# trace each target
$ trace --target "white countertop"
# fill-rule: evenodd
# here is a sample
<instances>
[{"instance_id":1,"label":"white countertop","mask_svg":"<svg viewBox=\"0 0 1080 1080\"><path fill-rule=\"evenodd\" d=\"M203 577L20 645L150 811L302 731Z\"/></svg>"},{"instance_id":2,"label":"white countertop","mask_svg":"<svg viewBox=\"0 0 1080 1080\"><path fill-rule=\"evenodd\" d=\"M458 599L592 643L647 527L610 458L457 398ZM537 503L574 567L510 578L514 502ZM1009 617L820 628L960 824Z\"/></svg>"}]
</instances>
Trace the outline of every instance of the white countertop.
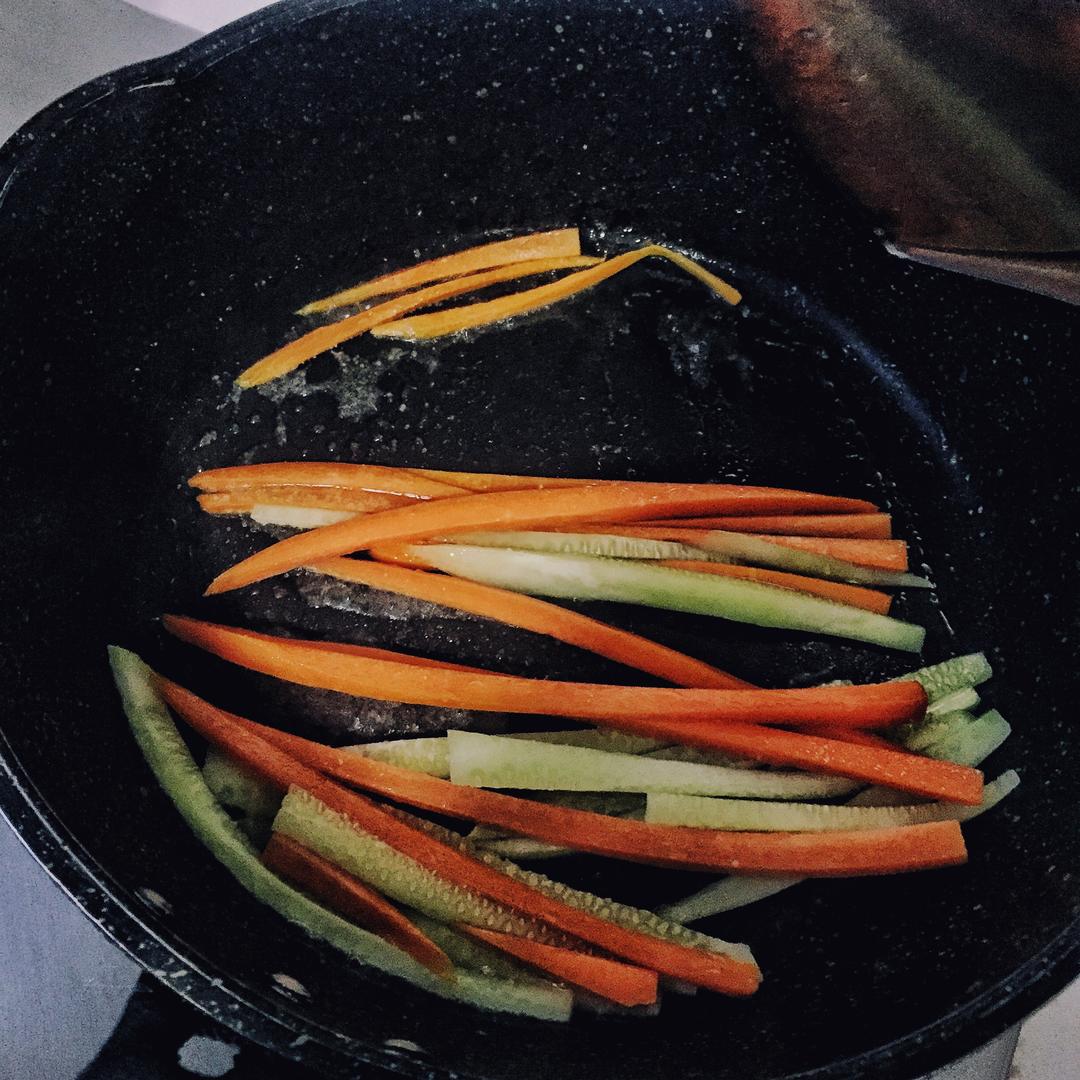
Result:
<instances>
[{"instance_id":1,"label":"white countertop","mask_svg":"<svg viewBox=\"0 0 1080 1080\"><path fill-rule=\"evenodd\" d=\"M92 1059L122 1012L138 974L137 967L105 939L58 890L0 820L0 973L24 972L18 981L0 978L0 1077L70 1080ZM121 0L0 0L0 140L58 95L109 69L179 48L200 35L197 30L141 13ZM929 1080L1036 1080L1080 1080L1080 985L1079 981L1024 1023L1011 1070L1006 1063L1015 1032L1010 1032L980 1052L937 1073ZM140 5L206 30L263 5L259 0L139 0ZM11 1022L18 1013L24 1016L23 1024Z\"/></svg>"}]
</instances>

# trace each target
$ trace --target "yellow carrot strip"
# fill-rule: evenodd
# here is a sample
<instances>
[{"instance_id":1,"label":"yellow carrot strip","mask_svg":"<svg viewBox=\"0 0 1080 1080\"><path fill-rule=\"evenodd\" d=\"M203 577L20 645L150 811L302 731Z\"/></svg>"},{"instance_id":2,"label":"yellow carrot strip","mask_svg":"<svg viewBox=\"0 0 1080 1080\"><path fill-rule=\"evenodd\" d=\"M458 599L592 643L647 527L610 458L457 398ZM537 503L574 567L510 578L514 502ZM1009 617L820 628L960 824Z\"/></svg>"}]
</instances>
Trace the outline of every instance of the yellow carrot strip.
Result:
<instances>
[{"instance_id":1,"label":"yellow carrot strip","mask_svg":"<svg viewBox=\"0 0 1080 1080\"><path fill-rule=\"evenodd\" d=\"M238 387L249 388L264 383L289 372L318 355L364 333L382 322L393 320L410 311L437 303L445 299L504 281L558 270L597 265L600 260L589 257L576 256L519 262L463 277L459 277L399 296L339 321L314 329L266 356L243 371L235 380Z\"/></svg>"},{"instance_id":2,"label":"yellow carrot strip","mask_svg":"<svg viewBox=\"0 0 1080 1080\"><path fill-rule=\"evenodd\" d=\"M741 294L732 286L684 255L658 245L647 246L616 256L590 268L566 276L557 281L492 300L448 309L444 311L392 321L384 321L372 329L373 336L419 340L425 340L496 322L544 307L598 284L643 259L655 256L667 259L701 281L727 302L734 305L740 302Z\"/></svg>"},{"instance_id":3,"label":"yellow carrot strip","mask_svg":"<svg viewBox=\"0 0 1080 1080\"><path fill-rule=\"evenodd\" d=\"M481 245L419 263L405 269L397 270L306 304L295 313L302 316L360 302L371 297L394 294L417 286L498 266L544 259L572 258L581 255L579 230L574 227L544 232L540 232Z\"/></svg>"}]
</instances>

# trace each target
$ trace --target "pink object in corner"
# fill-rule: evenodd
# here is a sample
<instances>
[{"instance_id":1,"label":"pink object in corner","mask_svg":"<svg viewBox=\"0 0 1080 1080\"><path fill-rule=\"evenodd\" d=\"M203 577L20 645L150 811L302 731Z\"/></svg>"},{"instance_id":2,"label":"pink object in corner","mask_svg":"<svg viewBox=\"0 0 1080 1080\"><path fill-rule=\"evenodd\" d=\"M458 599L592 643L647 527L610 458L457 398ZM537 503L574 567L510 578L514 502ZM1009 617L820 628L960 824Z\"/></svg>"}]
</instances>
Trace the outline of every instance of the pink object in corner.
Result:
<instances>
[{"instance_id":1,"label":"pink object in corner","mask_svg":"<svg viewBox=\"0 0 1080 1080\"><path fill-rule=\"evenodd\" d=\"M154 15L203 32L209 32L238 18L269 5L268 0L127 0L135 6Z\"/></svg>"}]
</instances>

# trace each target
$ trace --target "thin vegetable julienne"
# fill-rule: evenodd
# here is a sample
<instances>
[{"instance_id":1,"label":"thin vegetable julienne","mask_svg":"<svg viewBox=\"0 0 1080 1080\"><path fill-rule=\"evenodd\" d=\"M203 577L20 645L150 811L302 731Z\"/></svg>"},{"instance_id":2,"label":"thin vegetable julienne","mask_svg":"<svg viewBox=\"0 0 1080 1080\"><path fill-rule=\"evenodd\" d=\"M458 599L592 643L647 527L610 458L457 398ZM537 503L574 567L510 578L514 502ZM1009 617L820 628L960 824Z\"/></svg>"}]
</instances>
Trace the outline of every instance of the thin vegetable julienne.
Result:
<instances>
[{"instance_id":1,"label":"thin vegetable julienne","mask_svg":"<svg viewBox=\"0 0 1080 1080\"><path fill-rule=\"evenodd\" d=\"M740 517L732 516L685 518L646 521L639 523L645 526L724 530L774 535L813 536L842 538L891 539L891 515L883 513L864 513L860 514L804 515L764 515Z\"/></svg>"},{"instance_id":2,"label":"thin vegetable julienne","mask_svg":"<svg viewBox=\"0 0 1080 1080\"><path fill-rule=\"evenodd\" d=\"M380 276L304 305L297 313L302 315L326 311L337 307L354 304L373 297L392 294L434 281L459 276L494 267L542 259L578 257L581 253L579 229L571 227L525 235L479 245L421 262Z\"/></svg>"},{"instance_id":3,"label":"thin vegetable julienne","mask_svg":"<svg viewBox=\"0 0 1080 1080\"><path fill-rule=\"evenodd\" d=\"M283 790L295 785L433 873L639 965L719 992L740 995L754 993L761 979L757 966L722 955L688 948L625 929L553 899L428 836L385 811L367 799L349 791L299 763L224 714L167 680L158 680L161 693L198 733Z\"/></svg>"},{"instance_id":4,"label":"thin vegetable julienne","mask_svg":"<svg viewBox=\"0 0 1080 1080\"><path fill-rule=\"evenodd\" d=\"M900 682L817 688L770 690L723 690L625 686L545 680L427 666L384 659L388 651L368 648L283 638L169 614L162 619L166 629L178 637L241 666L293 682L355 695L415 704L514 713L551 715L600 721L628 720L646 728L652 723L691 721L710 731L728 722L799 724L831 723L863 727L888 726L924 712L926 694L916 682Z\"/></svg>"},{"instance_id":5,"label":"thin vegetable julienne","mask_svg":"<svg viewBox=\"0 0 1080 1080\"><path fill-rule=\"evenodd\" d=\"M257 386L292 371L314 357L366 332L384 322L389 322L408 312L438 303L452 297L479 290L500 282L561 270L592 266L601 261L595 258L574 257L545 259L512 264L431 285L415 292L405 293L346 318L312 330L253 363L236 378L236 384L244 388Z\"/></svg>"},{"instance_id":6,"label":"thin vegetable julienne","mask_svg":"<svg viewBox=\"0 0 1080 1080\"><path fill-rule=\"evenodd\" d=\"M781 489L712 485L674 485L626 483L565 489L495 492L440 499L352 519L289 537L260 551L220 574L206 590L208 595L228 591L306 565L391 542L471 530L515 528L595 520L629 520L661 514L850 509L852 500ZM401 493L399 486L378 489Z\"/></svg>"},{"instance_id":7,"label":"thin vegetable julienne","mask_svg":"<svg viewBox=\"0 0 1080 1080\"><path fill-rule=\"evenodd\" d=\"M493 300L385 323L372 330L375 336L418 340L429 339L496 322L545 307L600 283L645 258L658 257L668 260L707 285L714 293L730 304L736 305L742 300L739 291L686 256L658 245L648 245L606 260L598 265L566 276L558 281Z\"/></svg>"},{"instance_id":8,"label":"thin vegetable julienne","mask_svg":"<svg viewBox=\"0 0 1080 1080\"><path fill-rule=\"evenodd\" d=\"M726 689L751 688L751 684L719 670L710 665L641 637L548 602L509 591L455 578L374 562L337 558L314 565L311 569L340 579L437 603L552 637L677 684L689 687Z\"/></svg>"},{"instance_id":9,"label":"thin vegetable julienne","mask_svg":"<svg viewBox=\"0 0 1080 1080\"><path fill-rule=\"evenodd\" d=\"M338 914L370 930L404 951L435 974L446 978L452 974L453 966L446 954L383 897L333 864L286 836L275 833L271 837L261 856L262 861L270 870L294 884Z\"/></svg>"}]
</instances>

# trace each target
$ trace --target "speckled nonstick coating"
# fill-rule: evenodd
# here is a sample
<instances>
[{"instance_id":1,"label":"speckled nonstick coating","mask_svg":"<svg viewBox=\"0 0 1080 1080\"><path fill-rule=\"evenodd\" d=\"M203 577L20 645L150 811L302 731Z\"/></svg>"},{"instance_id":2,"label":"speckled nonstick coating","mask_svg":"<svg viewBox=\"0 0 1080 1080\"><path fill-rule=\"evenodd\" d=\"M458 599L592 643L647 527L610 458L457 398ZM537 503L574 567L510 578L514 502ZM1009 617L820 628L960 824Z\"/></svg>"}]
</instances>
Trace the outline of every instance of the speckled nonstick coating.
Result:
<instances>
[{"instance_id":1,"label":"speckled nonstick coating","mask_svg":"<svg viewBox=\"0 0 1080 1080\"><path fill-rule=\"evenodd\" d=\"M1076 597L1075 312L1048 301L891 260L861 213L807 158L753 67L740 18L716 3L371 3L282 4L172 56L98 80L49 108L0 154L0 455L6 543L0 568L3 689L0 802L32 848L96 921L181 993L253 1039L342 1076L366 1060L415 1074L524 1080L662 1076L741 1080L912 1075L955 1056L1016 1020L1077 972L1080 851L1076 743ZM253 902L199 847L153 782L126 730L103 659L108 640L134 646L221 700L295 726L298 706L322 727L406 730L472 719L277 692L162 642L153 619L169 608L394 646L525 672L626 679L627 672L481 621L291 576L208 603L198 597L211 575L267 538L242 526L200 517L182 481L198 467L305 455L401 464L693 480L746 479L876 497L888 505L939 589L898 609L929 624L928 659L987 646L999 672L990 692L1017 732L990 767L1018 767L1026 783L1004 808L967 828L973 858L966 868L905 878L807 885L708 927L753 944L767 977L754 1000L670 996L658 1020L576 1019L566 1026L509 1020L442 1003L349 963ZM643 236L697 250L745 288L747 305L734 312L664 266L643 266L558 309L449 344L411 347L361 340L268 392L233 393L231 376L301 327L290 313L303 301L378 270L489 235L569 223L585 227L591 249L614 251ZM767 682L897 673L907 662L874 649L598 605L605 616ZM564 871L618 896L650 901L683 893L701 879L581 861ZM275 973L299 980L310 996L282 988ZM388 1038L415 1041L422 1054L385 1045Z\"/></svg>"}]
</instances>

